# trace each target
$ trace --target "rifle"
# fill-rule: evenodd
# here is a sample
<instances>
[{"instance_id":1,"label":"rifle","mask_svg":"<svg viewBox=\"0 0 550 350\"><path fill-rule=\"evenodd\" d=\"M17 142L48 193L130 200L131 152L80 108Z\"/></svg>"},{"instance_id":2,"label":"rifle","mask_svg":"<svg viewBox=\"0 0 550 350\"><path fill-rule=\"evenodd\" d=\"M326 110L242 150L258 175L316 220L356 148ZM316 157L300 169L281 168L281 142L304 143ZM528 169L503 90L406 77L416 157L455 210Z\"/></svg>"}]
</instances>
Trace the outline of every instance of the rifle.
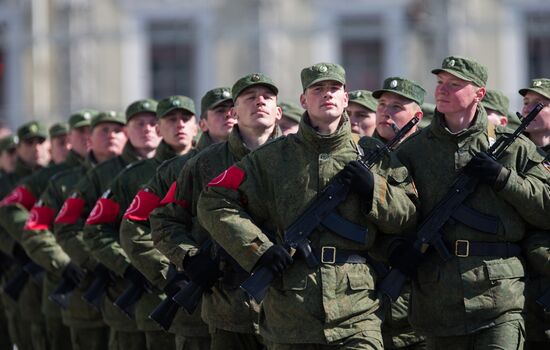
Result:
<instances>
[{"instance_id":1,"label":"rifle","mask_svg":"<svg viewBox=\"0 0 550 350\"><path fill-rule=\"evenodd\" d=\"M177 272L175 266L171 264L169 267L167 279L170 280L165 289L166 297L162 302L158 304L148 317L157 323L163 330L168 331L180 306L178 303L173 300L174 295L178 293L182 289L186 287L189 282L185 274L181 272Z\"/></svg>"},{"instance_id":2,"label":"rifle","mask_svg":"<svg viewBox=\"0 0 550 350\"><path fill-rule=\"evenodd\" d=\"M429 246L433 246L443 260L446 261L450 260L452 256L444 243L441 230L445 224L454 214L459 208L467 197L474 192L479 181L476 177L472 177L462 172L457 178L449 190L440 202L435 206L422 223L417 232L417 238L413 244L412 248L424 254ZM505 151L521 134L534 119L543 107L542 103L538 103L529 113L524 119L518 112L517 114L522 121L519 127L511 135L504 135L497 140L486 152L492 159L497 160L503 155ZM395 301L399 297L402 287L406 281L407 276L397 269L393 267L385 278L384 278L379 287L380 292Z\"/></svg>"},{"instance_id":3,"label":"rifle","mask_svg":"<svg viewBox=\"0 0 550 350\"><path fill-rule=\"evenodd\" d=\"M135 306L145 292L151 292L151 288L145 277L142 274L143 280L138 283L131 281L129 286L119 295L113 303L116 306L127 316L132 319L134 319L135 313Z\"/></svg>"},{"instance_id":4,"label":"rifle","mask_svg":"<svg viewBox=\"0 0 550 350\"><path fill-rule=\"evenodd\" d=\"M112 280L111 273L103 264L98 263L96 267L93 272L95 277L90 286L85 292L82 296L83 301L84 300L99 310L101 308L101 304L106 293L108 287Z\"/></svg>"},{"instance_id":5,"label":"rifle","mask_svg":"<svg viewBox=\"0 0 550 350\"><path fill-rule=\"evenodd\" d=\"M347 198L350 188L342 179L342 171L339 171L317 197L307 208L285 231L283 245L292 255L298 250L309 267L313 268L319 265L319 261L314 255L310 246L308 237L319 225L323 225L343 237L362 243L366 242L367 231L362 227L351 223L334 213L334 209ZM241 288L259 303L263 300L268 289L276 276L268 266L260 266L253 271L252 275L241 284ZM397 131L395 137L383 146L367 154L359 160L360 164L369 170L397 146L411 129L419 122L419 116L415 115L402 129ZM347 226L345 230L340 230L343 225Z\"/></svg>"}]
</instances>

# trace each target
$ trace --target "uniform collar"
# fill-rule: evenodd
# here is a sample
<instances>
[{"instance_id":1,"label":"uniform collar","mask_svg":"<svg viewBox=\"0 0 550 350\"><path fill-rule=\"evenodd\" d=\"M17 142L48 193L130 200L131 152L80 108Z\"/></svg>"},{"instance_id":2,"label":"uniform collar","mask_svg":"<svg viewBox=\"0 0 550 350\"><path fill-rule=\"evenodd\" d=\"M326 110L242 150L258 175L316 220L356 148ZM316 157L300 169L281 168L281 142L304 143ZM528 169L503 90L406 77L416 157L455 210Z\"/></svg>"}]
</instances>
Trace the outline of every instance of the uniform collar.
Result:
<instances>
[{"instance_id":1,"label":"uniform collar","mask_svg":"<svg viewBox=\"0 0 550 350\"><path fill-rule=\"evenodd\" d=\"M233 128L228 138L228 143L231 153L235 155L239 159L243 158L247 154L251 151L245 144L240 133L239 127L237 123ZM268 140L268 142L283 135L278 125L276 126L273 131Z\"/></svg>"},{"instance_id":2,"label":"uniform collar","mask_svg":"<svg viewBox=\"0 0 550 350\"><path fill-rule=\"evenodd\" d=\"M208 132L203 132L199 138L198 140L195 148L199 151L200 151L209 146L215 143L213 139L210 136Z\"/></svg>"},{"instance_id":3,"label":"uniform collar","mask_svg":"<svg viewBox=\"0 0 550 350\"><path fill-rule=\"evenodd\" d=\"M126 143L122 153L120 157L121 157L123 161L127 164L129 164L136 161L141 159L141 158L137 153L135 149L132 144L128 141Z\"/></svg>"},{"instance_id":4,"label":"uniform collar","mask_svg":"<svg viewBox=\"0 0 550 350\"><path fill-rule=\"evenodd\" d=\"M488 122L486 111L480 104L478 104L473 123L471 126L457 133L452 133L446 125L444 118L445 115L436 109L430 125L430 131L435 137L453 140L458 143L462 143L467 140L485 132L487 130Z\"/></svg>"},{"instance_id":5,"label":"uniform collar","mask_svg":"<svg viewBox=\"0 0 550 350\"><path fill-rule=\"evenodd\" d=\"M32 167L27 164L21 159L18 156L16 163L16 165L14 173L17 178L21 178L29 175L34 171L39 169L43 167L40 166Z\"/></svg>"},{"instance_id":6,"label":"uniform collar","mask_svg":"<svg viewBox=\"0 0 550 350\"><path fill-rule=\"evenodd\" d=\"M70 168L81 165L84 161L84 158L82 157L74 151L72 150L70 150L65 161L66 166Z\"/></svg>"},{"instance_id":7,"label":"uniform collar","mask_svg":"<svg viewBox=\"0 0 550 350\"><path fill-rule=\"evenodd\" d=\"M162 162L178 155L176 151L169 145L163 140L162 140L157 148L155 152L155 160Z\"/></svg>"},{"instance_id":8,"label":"uniform collar","mask_svg":"<svg viewBox=\"0 0 550 350\"><path fill-rule=\"evenodd\" d=\"M297 135L300 138L304 140L318 152L327 153L340 147L343 142L353 142L351 132L351 127L348 116L344 113L341 120L340 124L335 132L329 135L323 135L317 132L311 125L310 118L307 112L305 112L302 117Z\"/></svg>"}]
</instances>

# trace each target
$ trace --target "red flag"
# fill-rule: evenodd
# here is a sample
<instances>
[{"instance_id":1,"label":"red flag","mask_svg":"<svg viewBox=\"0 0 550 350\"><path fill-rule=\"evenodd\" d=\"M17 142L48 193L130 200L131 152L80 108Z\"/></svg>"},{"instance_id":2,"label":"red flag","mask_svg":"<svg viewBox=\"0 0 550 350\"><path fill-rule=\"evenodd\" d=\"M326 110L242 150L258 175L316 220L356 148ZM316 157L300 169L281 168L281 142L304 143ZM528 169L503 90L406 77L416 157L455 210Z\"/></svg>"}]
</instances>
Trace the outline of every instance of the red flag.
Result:
<instances>
[{"instance_id":1,"label":"red flag","mask_svg":"<svg viewBox=\"0 0 550 350\"><path fill-rule=\"evenodd\" d=\"M149 215L153 210L159 206L161 200L160 197L146 188L139 191L136 195L124 214L124 218L137 221L144 221L148 219Z\"/></svg>"},{"instance_id":2,"label":"red flag","mask_svg":"<svg viewBox=\"0 0 550 350\"><path fill-rule=\"evenodd\" d=\"M3 206L19 204L26 208L26 209L30 211L36 201L35 196L26 187L22 186L18 186L0 202L0 206Z\"/></svg>"},{"instance_id":3,"label":"red flag","mask_svg":"<svg viewBox=\"0 0 550 350\"><path fill-rule=\"evenodd\" d=\"M82 214L83 209L85 204L85 200L79 197L68 197L62 207L55 220L55 223L74 224L79 219Z\"/></svg>"},{"instance_id":4,"label":"red flag","mask_svg":"<svg viewBox=\"0 0 550 350\"><path fill-rule=\"evenodd\" d=\"M184 208L188 209L189 207L189 203L185 200L176 200L175 196L177 188L177 184L175 180L170 187L168 191L160 203L160 205L165 205L170 203L174 203L179 205Z\"/></svg>"},{"instance_id":5,"label":"red flag","mask_svg":"<svg viewBox=\"0 0 550 350\"><path fill-rule=\"evenodd\" d=\"M208 183L207 187L222 187L234 190L237 190L244 178L245 174L243 170L233 165L231 166L215 178Z\"/></svg>"},{"instance_id":6,"label":"red flag","mask_svg":"<svg viewBox=\"0 0 550 350\"><path fill-rule=\"evenodd\" d=\"M90 213L85 223L87 225L93 225L109 223L115 222L117 218L120 209L120 205L116 202L111 199L107 198L99 198L94 207Z\"/></svg>"},{"instance_id":7,"label":"red flag","mask_svg":"<svg viewBox=\"0 0 550 350\"><path fill-rule=\"evenodd\" d=\"M55 211L49 207L45 206L35 206L31 210L28 217L24 227L25 230L35 231L42 230L48 230L51 223L52 225L55 215Z\"/></svg>"}]
</instances>

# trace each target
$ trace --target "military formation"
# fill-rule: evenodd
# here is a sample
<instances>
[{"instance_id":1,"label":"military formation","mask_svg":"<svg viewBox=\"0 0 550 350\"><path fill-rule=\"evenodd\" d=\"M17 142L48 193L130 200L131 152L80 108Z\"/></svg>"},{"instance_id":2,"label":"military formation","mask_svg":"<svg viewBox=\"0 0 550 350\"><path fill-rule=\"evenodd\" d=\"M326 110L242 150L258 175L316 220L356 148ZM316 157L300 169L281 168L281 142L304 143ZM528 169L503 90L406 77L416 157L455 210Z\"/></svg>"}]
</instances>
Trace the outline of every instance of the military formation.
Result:
<instances>
[{"instance_id":1,"label":"military formation","mask_svg":"<svg viewBox=\"0 0 550 350\"><path fill-rule=\"evenodd\" d=\"M499 91L486 89L488 70L473 59L450 55L432 73L436 82L434 105L425 103L426 89L404 77L387 77L378 90L346 90L346 71L336 63L317 63L299 72L303 89L298 105L279 100L276 81L261 72L244 75L230 87L218 87L204 93L198 110L191 98L180 95L134 101L123 112L82 109L48 129L39 121L30 121L0 140L0 274L1 283L0 348L5 349L203 349L287 350L296 349L545 349L550 343L550 79L540 78L518 91L524 106L519 116L509 113L509 99Z\"/></svg>"}]
</instances>

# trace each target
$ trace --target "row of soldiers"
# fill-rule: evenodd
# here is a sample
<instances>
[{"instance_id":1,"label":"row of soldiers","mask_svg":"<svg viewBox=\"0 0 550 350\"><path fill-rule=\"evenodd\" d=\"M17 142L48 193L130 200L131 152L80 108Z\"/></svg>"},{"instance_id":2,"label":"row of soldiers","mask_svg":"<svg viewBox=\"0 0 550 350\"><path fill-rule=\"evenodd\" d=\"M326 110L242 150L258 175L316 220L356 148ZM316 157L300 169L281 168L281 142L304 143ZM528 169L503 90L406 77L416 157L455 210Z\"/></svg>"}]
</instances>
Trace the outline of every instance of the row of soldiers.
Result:
<instances>
[{"instance_id":1,"label":"row of soldiers","mask_svg":"<svg viewBox=\"0 0 550 350\"><path fill-rule=\"evenodd\" d=\"M18 128L17 135L0 141L1 188L0 235L5 324L2 349L16 343L18 349L400 349L517 349L525 346L535 349L548 345L549 316L535 301L550 285L548 276L550 169L546 153L550 144L550 79L534 79L530 87L522 89L525 116L540 101L544 106L536 118L498 161L483 153L498 139L510 134L520 121L508 113L508 99L497 91L486 91L487 69L472 59L451 55L433 73L437 78L434 107L423 103L426 92L419 84L402 77L388 77L378 91L345 91L345 70L337 64L321 63L302 69L300 106L278 103L278 89L272 78L260 73L245 75L230 88L215 88L203 95L198 123L193 101L185 96L171 96L160 101L146 99L133 102L125 112L82 110L69 117L68 127L55 126L48 132L40 122L30 122ZM443 260L432 248L422 253L415 247L416 231L462 172L479 180L480 184L463 205L477 216L496 223L493 230L482 230L477 223L451 218L440 231L453 258ZM338 180L351 189L329 220L313 227L307 239L309 252L295 252L285 239L286 232L338 173ZM399 270L410 279L398 299L390 304L376 290L389 268ZM407 133L397 148L366 168L358 159L381 150L414 116L422 120ZM268 271L275 277L262 302L241 288L254 271ZM185 290L184 308L172 308L168 323L150 316L162 302L170 301Z\"/></svg>"}]
</instances>

